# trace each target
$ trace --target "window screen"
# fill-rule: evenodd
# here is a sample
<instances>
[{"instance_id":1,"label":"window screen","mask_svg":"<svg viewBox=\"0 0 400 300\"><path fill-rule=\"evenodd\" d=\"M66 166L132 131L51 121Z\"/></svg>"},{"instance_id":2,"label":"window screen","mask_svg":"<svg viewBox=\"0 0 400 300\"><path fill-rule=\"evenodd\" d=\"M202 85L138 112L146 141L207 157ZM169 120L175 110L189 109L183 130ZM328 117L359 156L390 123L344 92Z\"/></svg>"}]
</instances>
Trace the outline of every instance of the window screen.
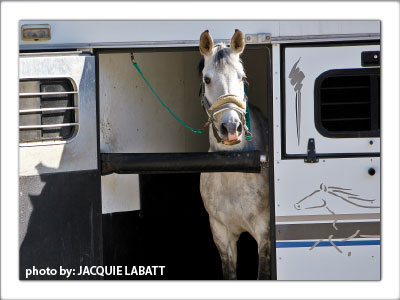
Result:
<instances>
[{"instance_id":1,"label":"window screen","mask_svg":"<svg viewBox=\"0 0 400 300\"><path fill-rule=\"evenodd\" d=\"M331 70L324 73L317 78L315 86L315 120L316 126L322 135L330 137L374 137L379 136L380 124L380 68L369 68L367 69L355 69Z\"/></svg>"},{"instance_id":2,"label":"window screen","mask_svg":"<svg viewBox=\"0 0 400 300\"><path fill-rule=\"evenodd\" d=\"M74 136L78 125L77 120L77 102L75 98L77 93L71 81L66 78L58 78L54 79L32 79L20 81L19 119L20 123L19 142L55 141L66 140Z\"/></svg>"}]
</instances>

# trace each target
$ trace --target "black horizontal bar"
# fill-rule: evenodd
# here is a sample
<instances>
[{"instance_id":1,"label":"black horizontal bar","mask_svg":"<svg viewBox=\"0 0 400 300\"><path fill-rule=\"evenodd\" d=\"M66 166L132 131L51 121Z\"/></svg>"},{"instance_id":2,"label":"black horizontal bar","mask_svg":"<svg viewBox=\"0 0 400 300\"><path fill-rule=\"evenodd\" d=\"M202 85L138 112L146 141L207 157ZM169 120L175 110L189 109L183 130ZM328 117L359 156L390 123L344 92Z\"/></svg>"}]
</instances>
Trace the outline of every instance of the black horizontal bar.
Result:
<instances>
[{"instance_id":1,"label":"black horizontal bar","mask_svg":"<svg viewBox=\"0 0 400 300\"><path fill-rule=\"evenodd\" d=\"M349 102L331 102L321 103L321 105L339 105L337 106L342 105L357 105L361 104L359 105L371 104L371 102L369 101L361 101L359 102L353 101Z\"/></svg>"},{"instance_id":2,"label":"black horizontal bar","mask_svg":"<svg viewBox=\"0 0 400 300\"><path fill-rule=\"evenodd\" d=\"M367 152L363 153L330 153L316 154L316 157L322 159L328 159L347 158L356 158L375 157L379 157L381 156L379 152ZM307 158L307 154L284 154L283 159L303 159Z\"/></svg>"},{"instance_id":3,"label":"black horizontal bar","mask_svg":"<svg viewBox=\"0 0 400 300\"><path fill-rule=\"evenodd\" d=\"M200 152L178 153L101 153L101 175L108 175L113 173L122 174L149 174L172 173L187 173L210 172L234 172L257 173L261 172L260 157L260 151L235 152L227 151L225 152Z\"/></svg>"},{"instance_id":4,"label":"black horizontal bar","mask_svg":"<svg viewBox=\"0 0 400 300\"><path fill-rule=\"evenodd\" d=\"M345 89L366 89L371 87L369 85L365 85L363 86L340 86L326 87L322 87L319 89L324 90L335 90L340 89L338 90Z\"/></svg>"},{"instance_id":5,"label":"black horizontal bar","mask_svg":"<svg viewBox=\"0 0 400 300\"><path fill-rule=\"evenodd\" d=\"M323 122L330 122L335 121L333 122L342 121L362 121L369 120L372 118L366 117L360 117L356 118L340 118L324 119L320 120Z\"/></svg>"}]
</instances>

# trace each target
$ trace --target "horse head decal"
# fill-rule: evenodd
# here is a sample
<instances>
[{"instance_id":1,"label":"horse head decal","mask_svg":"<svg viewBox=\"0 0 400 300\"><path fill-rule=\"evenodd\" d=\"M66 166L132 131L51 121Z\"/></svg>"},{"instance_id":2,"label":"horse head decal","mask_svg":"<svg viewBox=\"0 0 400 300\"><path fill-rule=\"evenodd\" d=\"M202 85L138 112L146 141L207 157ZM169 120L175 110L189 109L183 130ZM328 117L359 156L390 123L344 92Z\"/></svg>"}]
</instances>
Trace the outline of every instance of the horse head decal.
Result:
<instances>
[{"instance_id":1,"label":"horse head decal","mask_svg":"<svg viewBox=\"0 0 400 300\"><path fill-rule=\"evenodd\" d=\"M377 199L369 199L361 198L359 194L351 193L352 189L345 188L341 187L331 186L326 186L325 184L321 183L318 189L314 191L307 196L300 200L294 204L294 209L299 210L308 209L325 208L332 213L334 213L329 209L328 205L336 201L342 201L347 203L351 205L363 208L378 208L381 206L375 206L374 203Z\"/></svg>"},{"instance_id":2,"label":"horse head decal","mask_svg":"<svg viewBox=\"0 0 400 300\"><path fill-rule=\"evenodd\" d=\"M336 215L332 208L331 203L333 206L335 202L340 201L347 203L347 204L367 209L380 208L380 206L373 205L376 199L366 199L361 197L358 194L352 193L352 189L334 186L328 186L323 183L321 183L318 189L314 191L294 204L294 208L297 210L310 209L322 209L324 208L329 211L332 215ZM329 243L340 253L343 253L341 249L334 243L332 239L334 235L332 233L328 238ZM354 233L341 241L347 241L354 238L359 235L360 231L359 229ZM313 250L324 239L320 239L308 250ZM339 230L335 223L339 220L335 218L332 225L335 230ZM361 235L359 237L377 237L379 236ZM349 256L352 254L349 251ZM331 208L327 206L331 206Z\"/></svg>"}]
</instances>

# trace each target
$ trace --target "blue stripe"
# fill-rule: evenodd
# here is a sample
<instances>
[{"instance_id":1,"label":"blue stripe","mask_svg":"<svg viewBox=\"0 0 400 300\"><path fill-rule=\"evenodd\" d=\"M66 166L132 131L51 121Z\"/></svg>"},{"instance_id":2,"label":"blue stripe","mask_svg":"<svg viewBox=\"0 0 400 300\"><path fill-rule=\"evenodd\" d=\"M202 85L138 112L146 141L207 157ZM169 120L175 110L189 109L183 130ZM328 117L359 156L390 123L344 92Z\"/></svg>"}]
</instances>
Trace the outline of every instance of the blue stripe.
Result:
<instances>
[{"instance_id":1,"label":"blue stripe","mask_svg":"<svg viewBox=\"0 0 400 300\"><path fill-rule=\"evenodd\" d=\"M336 246L352 246L371 245L380 245L380 240L355 240L353 241L333 241ZM289 242L276 242L276 248L281 248L300 247L311 247L318 241L294 241L296 242L291 241ZM315 247L321 247L332 246L332 244L328 241L322 241Z\"/></svg>"}]
</instances>

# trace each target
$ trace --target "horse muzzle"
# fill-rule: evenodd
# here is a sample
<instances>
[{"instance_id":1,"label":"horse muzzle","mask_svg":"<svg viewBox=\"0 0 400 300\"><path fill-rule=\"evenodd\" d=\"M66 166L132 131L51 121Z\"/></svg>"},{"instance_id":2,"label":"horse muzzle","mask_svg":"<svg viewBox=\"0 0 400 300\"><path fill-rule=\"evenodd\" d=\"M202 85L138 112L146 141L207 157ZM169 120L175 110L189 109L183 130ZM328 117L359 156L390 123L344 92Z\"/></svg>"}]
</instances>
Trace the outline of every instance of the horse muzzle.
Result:
<instances>
[{"instance_id":1,"label":"horse muzzle","mask_svg":"<svg viewBox=\"0 0 400 300\"><path fill-rule=\"evenodd\" d=\"M250 134L246 125L246 104L247 98L243 99L237 95L231 94L226 94L219 97L213 104L214 105L209 106L208 102L203 92L202 100L202 104L209 118L207 122L204 124L202 129L209 125L212 125L212 129L215 137L218 143L222 143L226 145L233 145L237 144L241 142L241 135L244 128L245 132ZM224 126L224 123L217 127L215 123L215 116L229 110L237 111L240 121L241 122L230 122ZM236 124L233 129L231 127Z\"/></svg>"},{"instance_id":2,"label":"horse muzzle","mask_svg":"<svg viewBox=\"0 0 400 300\"><path fill-rule=\"evenodd\" d=\"M237 144L241 142L241 137L243 129L243 124L239 121L233 122L235 121L229 121L231 122L223 123L221 124L221 128L220 132L222 135L222 143L226 145L233 145Z\"/></svg>"},{"instance_id":3,"label":"horse muzzle","mask_svg":"<svg viewBox=\"0 0 400 300\"><path fill-rule=\"evenodd\" d=\"M222 142L225 146L226 145L232 146L240 143L242 141L239 139L238 139L231 141L227 141L223 140Z\"/></svg>"}]
</instances>

